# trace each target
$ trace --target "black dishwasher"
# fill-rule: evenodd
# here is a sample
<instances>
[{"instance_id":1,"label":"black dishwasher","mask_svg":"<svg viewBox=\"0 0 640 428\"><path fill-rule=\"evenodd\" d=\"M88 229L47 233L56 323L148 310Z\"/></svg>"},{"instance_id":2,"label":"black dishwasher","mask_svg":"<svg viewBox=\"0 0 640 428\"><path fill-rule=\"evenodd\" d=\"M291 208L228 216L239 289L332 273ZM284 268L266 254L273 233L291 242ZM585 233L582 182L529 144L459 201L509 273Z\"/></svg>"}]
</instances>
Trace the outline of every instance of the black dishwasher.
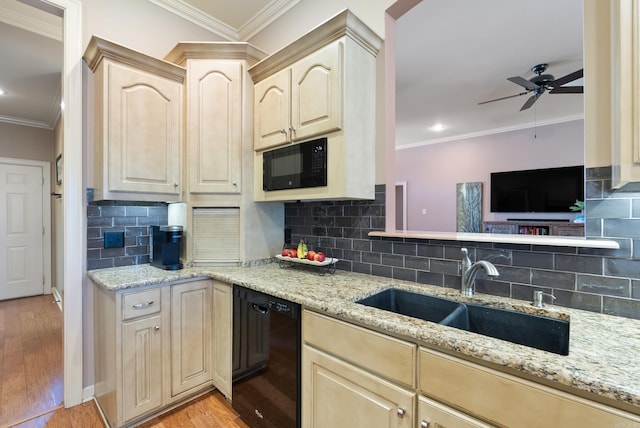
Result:
<instances>
[{"instance_id":1,"label":"black dishwasher","mask_svg":"<svg viewBox=\"0 0 640 428\"><path fill-rule=\"evenodd\" d=\"M300 428L300 305L292 302L242 287L234 284L233 315L233 371L232 406L251 428Z\"/></svg>"}]
</instances>

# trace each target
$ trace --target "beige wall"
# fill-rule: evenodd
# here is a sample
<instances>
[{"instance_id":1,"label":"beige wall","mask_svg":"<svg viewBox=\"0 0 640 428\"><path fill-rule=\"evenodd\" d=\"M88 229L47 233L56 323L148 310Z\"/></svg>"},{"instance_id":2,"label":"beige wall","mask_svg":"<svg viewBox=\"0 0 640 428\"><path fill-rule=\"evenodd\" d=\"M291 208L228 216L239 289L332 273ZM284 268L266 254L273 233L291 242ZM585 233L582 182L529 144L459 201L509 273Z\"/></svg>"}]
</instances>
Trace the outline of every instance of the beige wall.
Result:
<instances>
[{"instance_id":1,"label":"beige wall","mask_svg":"<svg viewBox=\"0 0 640 428\"><path fill-rule=\"evenodd\" d=\"M50 130L20 125L5 123L0 122L0 157L23 159L53 162L54 156L54 132Z\"/></svg>"},{"instance_id":2,"label":"beige wall","mask_svg":"<svg viewBox=\"0 0 640 428\"><path fill-rule=\"evenodd\" d=\"M83 46L86 47L92 35L96 35L133 49L158 58L162 58L180 41L223 41L224 38L171 13L154 4L147 0L82 0L83 22Z\"/></svg>"}]
</instances>

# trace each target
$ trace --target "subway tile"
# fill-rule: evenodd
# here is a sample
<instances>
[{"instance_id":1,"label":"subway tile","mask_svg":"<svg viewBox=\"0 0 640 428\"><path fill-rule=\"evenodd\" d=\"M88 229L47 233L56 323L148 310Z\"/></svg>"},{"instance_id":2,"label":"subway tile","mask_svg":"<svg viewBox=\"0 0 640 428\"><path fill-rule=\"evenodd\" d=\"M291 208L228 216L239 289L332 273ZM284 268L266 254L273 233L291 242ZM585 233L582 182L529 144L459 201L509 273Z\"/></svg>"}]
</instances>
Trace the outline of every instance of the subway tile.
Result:
<instances>
[{"instance_id":1,"label":"subway tile","mask_svg":"<svg viewBox=\"0 0 640 428\"><path fill-rule=\"evenodd\" d=\"M371 251L371 242L370 240L360 239L355 239L353 240L352 241L352 245L354 250L363 251Z\"/></svg>"},{"instance_id":2,"label":"subway tile","mask_svg":"<svg viewBox=\"0 0 640 428\"><path fill-rule=\"evenodd\" d=\"M393 252L393 243L390 241L376 240L372 240L372 246L371 250L374 252L385 253L389 253L389 254Z\"/></svg>"},{"instance_id":3,"label":"subway tile","mask_svg":"<svg viewBox=\"0 0 640 428\"><path fill-rule=\"evenodd\" d=\"M636 300L619 298L615 297L603 296L603 307L602 312L606 314L631 318L640 319L640 301Z\"/></svg>"},{"instance_id":4,"label":"subway tile","mask_svg":"<svg viewBox=\"0 0 640 428\"><path fill-rule=\"evenodd\" d=\"M512 258L513 256L513 266L519 266L536 268L549 269L553 269L553 254L547 253L535 253L519 251L513 251Z\"/></svg>"},{"instance_id":5,"label":"subway tile","mask_svg":"<svg viewBox=\"0 0 640 428\"><path fill-rule=\"evenodd\" d=\"M395 254L415 256L417 253L417 244L413 243L409 243L393 242L393 253Z\"/></svg>"},{"instance_id":6,"label":"subway tile","mask_svg":"<svg viewBox=\"0 0 640 428\"><path fill-rule=\"evenodd\" d=\"M405 267L419 270L428 271L430 268L430 259L424 257L406 256L404 261Z\"/></svg>"},{"instance_id":7,"label":"subway tile","mask_svg":"<svg viewBox=\"0 0 640 428\"><path fill-rule=\"evenodd\" d=\"M121 206L102 206L104 207L100 207L100 212L102 217L108 217L125 216L125 207Z\"/></svg>"},{"instance_id":8,"label":"subway tile","mask_svg":"<svg viewBox=\"0 0 640 428\"><path fill-rule=\"evenodd\" d=\"M361 260L365 263L376 264L381 264L381 257L380 253L366 252L362 252Z\"/></svg>"},{"instance_id":9,"label":"subway tile","mask_svg":"<svg viewBox=\"0 0 640 428\"><path fill-rule=\"evenodd\" d=\"M603 236L612 237L640 238L640 219L603 219Z\"/></svg>"},{"instance_id":10,"label":"subway tile","mask_svg":"<svg viewBox=\"0 0 640 428\"><path fill-rule=\"evenodd\" d=\"M523 284L530 284L531 280L531 269L522 267L501 266L497 266L498 271L500 275L499 278L500 281L505 281Z\"/></svg>"},{"instance_id":11,"label":"subway tile","mask_svg":"<svg viewBox=\"0 0 640 428\"><path fill-rule=\"evenodd\" d=\"M508 283L488 279L480 278L476 278L475 283L475 291L478 293L488 294L498 296L506 297L510 297L510 287Z\"/></svg>"},{"instance_id":12,"label":"subway tile","mask_svg":"<svg viewBox=\"0 0 640 428\"><path fill-rule=\"evenodd\" d=\"M640 280L631 280L632 293L631 297L635 299L640 299Z\"/></svg>"},{"instance_id":13,"label":"subway tile","mask_svg":"<svg viewBox=\"0 0 640 428\"><path fill-rule=\"evenodd\" d=\"M404 265L404 257L400 255L384 254L382 254L382 264L388 266L399 267L403 267Z\"/></svg>"},{"instance_id":14,"label":"subway tile","mask_svg":"<svg viewBox=\"0 0 640 428\"><path fill-rule=\"evenodd\" d=\"M602 306L602 296L586 293L577 292L565 290L560 290L554 289L553 293L556 298L555 305L595 312L601 312Z\"/></svg>"},{"instance_id":15,"label":"subway tile","mask_svg":"<svg viewBox=\"0 0 640 428\"><path fill-rule=\"evenodd\" d=\"M427 272L417 270L417 281L418 283L441 286L444 285L444 275L441 273Z\"/></svg>"},{"instance_id":16,"label":"subway tile","mask_svg":"<svg viewBox=\"0 0 640 428\"><path fill-rule=\"evenodd\" d=\"M90 227L110 227L113 225L113 221L112 217L88 217L87 220L87 226Z\"/></svg>"},{"instance_id":17,"label":"subway tile","mask_svg":"<svg viewBox=\"0 0 640 428\"><path fill-rule=\"evenodd\" d=\"M361 260L361 252L359 251L347 250L343 250L343 254L342 257L347 260L349 260L355 262L360 262Z\"/></svg>"},{"instance_id":18,"label":"subway tile","mask_svg":"<svg viewBox=\"0 0 640 428\"><path fill-rule=\"evenodd\" d=\"M419 256L437 258L444 258L444 247L441 245L421 244L417 244L417 255Z\"/></svg>"},{"instance_id":19,"label":"subway tile","mask_svg":"<svg viewBox=\"0 0 640 428\"><path fill-rule=\"evenodd\" d=\"M388 278L392 278L392 269L390 266L380 265L372 265L371 270L372 275L375 275Z\"/></svg>"},{"instance_id":20,"label":"subway tile","mask_svg":"<svg viewBox=\"0 0 640 428\"><path fill-rule=\"evenodd\" d=\"M96 269L109 268L114 267L114 260L111 258L107 259L97 259L87 260L87 270L92 270Z\"/></svg>"},{"instance_id":21,"label":"subway tile","mask_svg":"<svg viewBox=\"0 0 640 428\"><path fill-rule=\"evenodd\" d=\"M392 277L395 279L404 280L409 281L416 282L417 278L417 274L416 270L396 267L393 267L392 272Z\"/></svg>"},{"instance_id":22,"label":"subway tile","mask_svg":"<svg viewBox=\"0 0 640 428\"><path fill-rule=\"evenodd\" d=\"M532 302L533 300L533 295L534 291L542 291L551 294L553 289L537 286L533 286L518 284L511 284L511 298L525 301ZM548 297L545 301L547 302Z\"/></svg>"},{"instance_id":23,"label":"subway tile","mask_svg":"<svg viewBox=\"0 0 640 428\"><path fill-rule=\"evenodd\" d=\"M585 213L587 217L591 217L607 219L625 219L631 217L631 204L629 199L604 199L602 200L595 200L591 201L587 204Z\"/></svg>"},{"instance_id":24,"label":"subway tile","mask_svg":"<svg viewBox=\"0 0 640 428\"><path fill-rule=\"evenodd\" d=\"M113 220L113 226L136 226L137 224L137 218L135 217L114 217Z\"/></svg>"},{"instance_id":25,"label":"subway tile","mask_svg":"<svg viewBox=\"0 0 640 428\"><path fill-rule=\"evenodd\" d=\"M366 274L371 274L372 269L372 265L367 263L363 263L355 262L352 265L352 271L354 272Z\"/></svg>"},{"instance_id":26,"label":"subway tile","mask_svg":"<svg viewBox=\"0 0 640 428\"><path fill-rule=\"evenodd\" d=\"M561 271L565 271L596 274L597 275L601 275L603 271L603 261L601 257L579 256L556 254L555 257L555 269Z\"/></svg>"},{"instance_id":27,"label":"subway tile","mask_svg":"<svg viewBox=\"0 0 640 428\"><path fill-rule=\"evenodd\" d=\"M631 297L631 284L629 279L607 277L591 275L579 275L577 277L577 291L586 292L596 294L624 297Z\"/></svg>"},{"instance_id":28,"label":"subway tile","mask_svg":"<svg viewBox=\"0 0 640 428\"><path fill-rule=\"evenodd\" d=\"M148 207L142 206L129 206L125 207L121 207L124 208L125 213L124 215L131 217L140 217L147 216L149 215L149 211Z\"/></svg>"},{"instance_id":29,"label":"subway tile","mask_svg":"<svg viewBox=\"0 0 640 428\"><path fill-rule=\"evenodd\" d=\"M327 236L327 228L325 227L319 226L315 226L313 227L312 228L312 236Z\"/></svg>"},{"instance_id":30,"label":"subway tile","mask_svg":"<svg viewBox=\"0 0 640 428\"><path fill-rule=\"evenodd\" d=\"M586 206L588 209L589 203L589 199L598 199L603 198L603 184L602 180L588 180L585 184L585 192Z\"/></svg>"},{"instance_id":31,"label":"subway tile","mask_svg":"<svg viewBox=\"0 0 640 428\"><path fill-rule=\"evenodd\" d=\"M532 269L532 276L531 285L539 285L556 289L575 290L576 279L576 275L572 273L559 272L544 270Z\"/></svg>"},{"instance_id":32,"label":"subway tile","mask_svg":"<svg viewBox=\"0 0 640 428\"><path fill-rule=\"evenodd\" d=\"M446 274L459 275L459 263L456 261L451 261L439 259L431 259L430 264L430 271L432 272Z\"/></svg>"},{"instance_id":33,"label":"subway tile","mask_svg":"<svg viewBox=\"0 0 640 428\"><path fill-rule=\"evenodd\" d=\"M605 259L605 267L604 274L608 276L626 277L636 279L640 279L640 260L611 259Z\"/></svg>"},{"instance_id":34,"label":"subway tile","mask_svg":"<svg viewBox=\"0 0 640 428\"><path fill-rule=\"evenodd\" d=\"M125 249L125 253L127 256L131 256L148 254L149 252L149 248L145 246L126 246Z\"/></svg>"},{"instance_id":35,"label":"subway tile","mask_svg":"<svg viewBox=\"0 0 640 428\"><path fill-rule=\"evenodd\" d=\"M335 240L335 245L337 248L346 249L352 249L353 244L353 240L352 239L338 238L336 239Z\"/></svg>"},{"instance_id":36,"label":"subway tile","mask_svg":"<svg viewBox=\"0 0 640 428\"><path fill-rule=\"evenodd\" d=\"M120 247L118 248L103 248L101 251L101 258L111 258L120 257L125 255L125 249L124 247Z\"/></svg>"},{"instance_id":37,"label":"subway tile","mask_svg":"<svg viewBox=\"0 0 640 428\"><path fill-rule=\"evenodd\" d=\"M486 260L494 264L499 265L512 265L512 251L505 249L501 249L481 248L476 251L477 260Z\"/></svg>"},{"instance_id":38,"label":"subway tile","mask_svg":"<svg viewBox=\"0 0 640 428\"><path fill-rule=\"evenodd\" d=\"M113 259L114 265L114 267L127 266L135 265L137 260L135 257L131 256L127 256L123 257L117 257Z\"/></svg>"}]
</instances>

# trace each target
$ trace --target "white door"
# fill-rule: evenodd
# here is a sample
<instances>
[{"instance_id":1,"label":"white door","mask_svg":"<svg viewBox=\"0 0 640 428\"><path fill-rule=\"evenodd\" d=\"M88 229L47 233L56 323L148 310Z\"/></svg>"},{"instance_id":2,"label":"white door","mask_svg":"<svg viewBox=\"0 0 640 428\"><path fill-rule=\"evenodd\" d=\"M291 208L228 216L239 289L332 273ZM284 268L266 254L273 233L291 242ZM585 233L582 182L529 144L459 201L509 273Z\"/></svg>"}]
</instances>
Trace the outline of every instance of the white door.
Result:
<instances>
[{"instance_id":1,"label":"white door","mask_svg":"<svg viewBox=\"0 0 640 428\"><path fill-rule=\"evenodd\" d=\"M43 259L43 167L0 163L0 300L43 294L44 288Z\"/></svg>"}]
</instances>

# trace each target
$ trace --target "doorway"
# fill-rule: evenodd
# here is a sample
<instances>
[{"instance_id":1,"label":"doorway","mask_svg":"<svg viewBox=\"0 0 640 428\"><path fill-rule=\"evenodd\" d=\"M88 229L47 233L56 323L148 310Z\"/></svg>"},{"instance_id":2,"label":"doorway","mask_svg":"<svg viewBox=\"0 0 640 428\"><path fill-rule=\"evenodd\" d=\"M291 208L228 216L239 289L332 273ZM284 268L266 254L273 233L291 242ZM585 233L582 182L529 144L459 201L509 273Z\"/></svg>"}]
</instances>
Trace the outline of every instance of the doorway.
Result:
<instances>
[{"instance_id":1,"label":"doorway","mask_svg":"<svg viewBox=\"0 0 640 428\"><path fill-rule=\"evenodd\" d=\"M45 162L0 158L0 200L5 201L0 208L0 272L6 272L0 278L0 300L12 299L49 293L51 289L51 231L50 201L45 190L49 188L49 164Z\"/></svg>"},{"instance_id":2,"label":"doorway","mask_svg":"<svg viewBox=\"0 0 640 428\"><path fill-rule=\"evenodd\" d=\"M400 181L395 183L395 230L402 231L406 230L407 224L407 181Z\"/></svg>"}]
</instances>

